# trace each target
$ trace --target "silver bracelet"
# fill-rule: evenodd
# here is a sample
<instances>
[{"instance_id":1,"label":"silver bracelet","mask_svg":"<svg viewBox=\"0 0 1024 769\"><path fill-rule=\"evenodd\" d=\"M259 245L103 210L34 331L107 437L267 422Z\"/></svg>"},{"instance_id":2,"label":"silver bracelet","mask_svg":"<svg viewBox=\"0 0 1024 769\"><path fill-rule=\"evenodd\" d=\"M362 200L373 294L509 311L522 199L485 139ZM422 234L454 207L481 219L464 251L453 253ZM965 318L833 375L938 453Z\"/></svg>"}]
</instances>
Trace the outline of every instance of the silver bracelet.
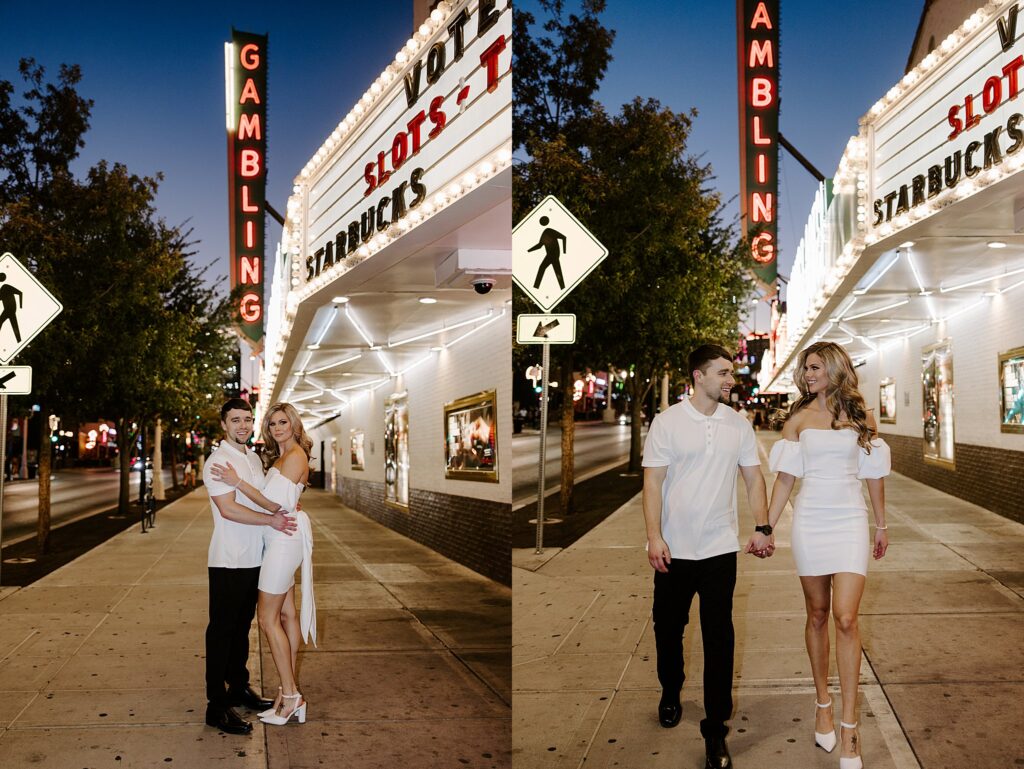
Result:
<instances>
[{"instance_id":1,"label":"silver bracelet","mask_svg":"<svg viewBox=\"0 0 1024 769\"><path fill-rule=\"evenodd\" d=\"M876 530L886 530L889 528L886 526L878 526L876 523Z\"/></svg>"}]
</instances>

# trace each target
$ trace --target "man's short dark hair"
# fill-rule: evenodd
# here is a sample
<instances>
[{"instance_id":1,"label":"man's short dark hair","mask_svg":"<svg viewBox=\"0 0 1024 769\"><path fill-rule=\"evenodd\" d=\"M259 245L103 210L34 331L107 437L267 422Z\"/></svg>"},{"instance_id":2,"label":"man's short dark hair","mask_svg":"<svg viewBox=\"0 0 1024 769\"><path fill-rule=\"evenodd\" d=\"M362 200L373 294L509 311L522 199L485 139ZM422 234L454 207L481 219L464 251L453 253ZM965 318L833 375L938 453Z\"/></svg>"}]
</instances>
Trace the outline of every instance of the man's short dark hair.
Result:
<instances>
[{"instance_id":1,"label":"man's short dark hair","mask_svg":"<svg viewBox=\"0 0 1024 769\"><path fill-rule=\"evenodd\" d=\"M694 350L688 357L688 372L690 373L691 379L695 382L694 372L699 370L702 374L706 374L707 365L712 361L720 358L724 358L730 361L733 361L733 354L728 350L720 345L710 344L705 344Z\"/></svg>"},{"instance_id":2,"label":"man's short dark hair","mask_svg":"<svg viewBox=\"0 0 1024 769\"><path fill-rule=\"evenodd\" d=\"M252 409L250 403L243 399L235 397L230 399L224 403L221 409L221 421L224 422L229 411L237 409L245 410L251 413Z\"/></svg>"}]
</instances>

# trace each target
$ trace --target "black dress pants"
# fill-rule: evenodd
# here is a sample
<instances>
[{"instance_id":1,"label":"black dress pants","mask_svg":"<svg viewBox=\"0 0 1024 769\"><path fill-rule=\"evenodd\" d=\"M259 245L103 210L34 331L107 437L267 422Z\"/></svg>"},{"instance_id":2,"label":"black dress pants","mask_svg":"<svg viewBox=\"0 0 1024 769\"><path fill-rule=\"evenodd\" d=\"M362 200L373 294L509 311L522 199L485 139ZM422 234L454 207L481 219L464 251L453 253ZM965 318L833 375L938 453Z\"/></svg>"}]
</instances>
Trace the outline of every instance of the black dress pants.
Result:
<instances>
[{"instance_id":1,"label":"black dress pants","mask_svg":"<svg viewBox=\"0 0 1024 769\"><path fill-rule=\"evenodd\" d=\"M704 653L704 702L706 718L701 721L700 727L703 737L723 737L729 732L725 723L731 716L733 704L731 695L735 638L732 620L732 607L737 565L736 553L728 553L701 560L672 559L668 573L655 572L653 614L659 680L664 692L679 692L684 681L682 641L693 597L699 595L699 615Z\"/></svg>"},{"instance_id":2,"label":"black dress pants","mask_svg":"<svg viewBox=\"0 0 1024 769\"><path fill-rule=\"evenodd\" d=\"M260 566L250 568L233 568L209 567L209 622L206 632L206 688L209 707L227 707L228 701L225 682L230 690L244 690L249 684L247 665L249 650L249 634L256 609Z\"/></svg>"}]
</instances>

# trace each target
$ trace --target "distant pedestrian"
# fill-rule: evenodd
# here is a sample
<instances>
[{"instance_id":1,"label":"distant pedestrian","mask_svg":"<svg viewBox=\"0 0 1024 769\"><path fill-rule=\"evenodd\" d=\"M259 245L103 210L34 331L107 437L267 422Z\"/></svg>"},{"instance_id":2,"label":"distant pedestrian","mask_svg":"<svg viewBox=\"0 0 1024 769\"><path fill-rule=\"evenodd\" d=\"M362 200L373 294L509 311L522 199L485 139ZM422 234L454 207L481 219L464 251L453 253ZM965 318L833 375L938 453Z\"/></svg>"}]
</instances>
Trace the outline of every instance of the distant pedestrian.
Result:
<instances>
[{"instance_id":1,"label":"distant pedestrian","mask_svg":"<svg viewBox=\"0 0 1024 769\"><path fill-rule=\"evenodd\" d=\"M195 488L194 464L192 460L190 458L184 462L183 469L183 482L186 489L191 489Z\"/></svg>"},{"instance_id":2,"label":"distant pedestrian","mask_svg":"<svg viewBox=\"0 0 1024 769\"><path fill-rule=\"evenodd\" d=\"M682 640L694 594L700 597L700 622L704 653L704 718L699 725L706 747L706 768L729 769L733 765L725 742L733 707L732 694L735 638L732 611L739 548L736 497L737 473L742 474L756 527L744 551L764 558L774 550L768 521L766 492L754 435L749 423L721 401L734 385L732 354L718 345L703 345L688 356L688 368L694 382L692 395L653 418L643 453L644 481L642 497L647 536L647 555L654 572L653 618L657 658L657 673L663 691L657 712L662 727L673 728L681 719L680 691L684 681Z\"/></svg>"}]
</instances>

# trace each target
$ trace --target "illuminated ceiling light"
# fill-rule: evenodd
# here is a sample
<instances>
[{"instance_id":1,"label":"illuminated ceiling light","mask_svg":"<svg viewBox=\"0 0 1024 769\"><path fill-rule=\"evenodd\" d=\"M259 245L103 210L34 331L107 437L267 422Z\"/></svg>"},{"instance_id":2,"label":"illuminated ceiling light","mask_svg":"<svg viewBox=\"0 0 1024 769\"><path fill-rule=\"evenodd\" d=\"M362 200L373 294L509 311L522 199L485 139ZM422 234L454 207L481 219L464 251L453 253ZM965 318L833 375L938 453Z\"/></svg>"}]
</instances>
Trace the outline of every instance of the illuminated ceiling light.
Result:
<instances>
[{"instance_id":1,"label":"illuminated ceiling light","mask_svg":"<svg viewBox=\"0 0 1024 769\"><path fill-rule=\"evenodd\" d=\"M301 370L297 370L293 372L293 375L300 377L304 377L306 372L305 372Z\"/></svg>"},{"instance_id":2,"label":"illuminated ceiling light","mask_svg":"<svg viewBox=\"0 0 1024 769\"><path fill-rule=\"evenodd\" d=\"M363 356L360 354L356 354L343 359L315 369L311 369L308 373L313 374L320 373L356 360ZM349 374L342 374L348 377Z\"/></svg>"},{"instance_id":3,"label":"illuminated ceiling light","mask_svg":"<svg viewBox=\"0 0 1024 769\"><path fill-rule=\"evenodd\" d=\"M438 300L432 297L418 297L418 302L422 304L436 304Z\"/></svg>"},{"instance_id":4,"label":"illuminated ceiling light","mask_svg":"<svg viewBox=\"0 0 1024 769\"><path fill-rule=\"evenodd\" d=\"M1007 271L997 275L992 275L987 277L976 279L952 286L948 287L944 287L940 285L940 292L945 293L957 290L959 289L984 283L1024 272L1024 267L1013 270Z\"/></svg>"},{"instance_id":5,"label":"illuminated ceiling light","mask_svg":"<svg viewBox=\"0 0 1024 769\"><path fill-rule=\"evenodd\" d=\"M852 293L858 296L862 295L872 288L895 264L900 259L900 253L898 250L889 262L863 287L855 288Z\"/></svg>"},{"instance_id":6,"label":"illuminated ceiling light","mask_svg":"<svg viewBox=\"0 0 1024 769\"><path fill-rule=\"evenodd\" d=\"M944 322L952 319L972 310L987 301L984 296L977 301L942 318L940 322Z\"/></svg>"},{"instance_id":7,"label":"illuminated ceiling light","mask_svg":"<svg viewBox=\"0 0 1024 769\"><path fill-rule=\"evenodd\" d=\"M876 308L854 315L847 316L842 319L846 321L854 320L878 313L886 310L891 309L908 304L911 299L907 298L893 303Z\"/></svg>"},{"instance_id":8,"label":"illuminated ceiling light","mask_svg":"<svg viewBox=\"0 0 1024 769\"><path fill-rule=\"evenodd\" d=\"M320 349L320 345L318 344L309 344L311 345L307 345L306 349L309 350L316 350Z\"/></svg>"},{"instance_id":9,"label":"illuminated ceiling light","mask_svg":"<svg viewBox=\"0 0 1024 769\"><path fill-rule=\"evenodd\" d=\"M1018 282L999 290L999 294L1003 294L1024 284L1024 280Z\"/></svg>"},{"instance_id":10,"label":"illuminated ceiling light","mask_svg":"<svg viewBox=\"0 0 1024 769\"><path fill-rule=\"evenodd\" d=\"M914 246L916 242L912 241L904 241L906 242L900 244L898 248L910 248Z\"/></svg>"},{"instance_id":11,"label":"illuminated ceiling light","mask_svg":"<svg viewBox=\"0 0 1024 769\"><path fill-rule=\"evenodd\" d=\"M484 314L455 324L445 325L440 328L394 342L388 342L388 347L391 348L399 346L431 336L478 322L490 318L493 314L493 309ZM504 314L504 309L501 313Z\"/></svg>"},{"instance_id":12,"label":"illuminated ceiling light","mask_svg":"<svg viewBox=\"0 0 1024 769\"><path fill-rule=\"evenodd\" d=\"M882 332L867 335L867 338L872 339L884 338L884 337L900 335L909 332L916 333L930 327L931 323L924 323L926 324L909 328L903 328Z\"/></svg>"},{"instance_id":13,"label":"illuminated ceiling light","mask_svg":"<svg viewBox=\"0 0 1024 769\"><path fill-rule=\"evenodd\" d=\"M461 341L481 330L502 317L506 314L506 310L502 309L500 313L487 320L479 326L472 329L466 333L446 344L445 349L449 348Z\"/></svg>"},{"instance_id":14,"label":"illuminated ceiling light","mask_svg":"<svg viewBox=\"0 0 1024 769\"><path fill-rule=\"evenodd\" d=\"M1007 244L1002 241L991 241L987 243L988 248L995 249L1001 249L1006 248Z\"/></svg>"},{"instance_id":15,"label":"illuminated ceiling light","mask_svg":"<svg viewBox=\"0 0 1024 769\"><path fill-rule=\"evenodd\" d=\"M431 352L439 352L443 350L444 348L440 346L432 346L430 349Z\"/></svg>"},{"instance_id":16,"label":"illuminated ceiling light","mask_svg":"<svg viewBox=\"0 0 1024 769\"><path fill-rule=\"evenodd\" d=\"M337 296L331 299L334 304L339 304L343 305L348 303L350 300L350 298L346 296Z\"/></svg>"}]
</instances>

